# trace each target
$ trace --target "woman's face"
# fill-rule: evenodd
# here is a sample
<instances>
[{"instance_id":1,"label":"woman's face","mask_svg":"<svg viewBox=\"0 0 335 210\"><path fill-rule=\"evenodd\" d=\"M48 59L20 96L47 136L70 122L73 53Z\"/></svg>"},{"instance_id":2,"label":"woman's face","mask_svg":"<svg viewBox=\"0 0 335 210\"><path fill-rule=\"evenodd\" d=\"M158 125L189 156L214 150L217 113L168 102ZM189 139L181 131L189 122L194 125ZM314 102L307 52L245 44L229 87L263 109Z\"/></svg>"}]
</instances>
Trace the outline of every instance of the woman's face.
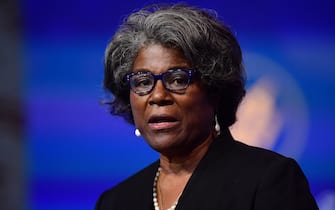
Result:
<instances>
[{"instance_id":1,"label":"woman's face","mask_svg":"<svg viewBox=\"0 0 335 210\"><path fill-rule=\"evenodd\" d=\"M174 93L164 88L161 80L158 80L154 88L149 94L141 96L130 90L130 103L136 127L140 130L141 134L152 148L161 153L172 154L184 154L191 151L209 137L213 129L214 110L212 105L207 96L204 88L199 80L194 80L183 93ZM175 49L162 47L161 45L151 45L141 49L138 54L134 62L133 68L133 72L144 71L148 71L154 74L159 74L173 68L191 68L181 51Z\"/></svg>"}]
</instances>

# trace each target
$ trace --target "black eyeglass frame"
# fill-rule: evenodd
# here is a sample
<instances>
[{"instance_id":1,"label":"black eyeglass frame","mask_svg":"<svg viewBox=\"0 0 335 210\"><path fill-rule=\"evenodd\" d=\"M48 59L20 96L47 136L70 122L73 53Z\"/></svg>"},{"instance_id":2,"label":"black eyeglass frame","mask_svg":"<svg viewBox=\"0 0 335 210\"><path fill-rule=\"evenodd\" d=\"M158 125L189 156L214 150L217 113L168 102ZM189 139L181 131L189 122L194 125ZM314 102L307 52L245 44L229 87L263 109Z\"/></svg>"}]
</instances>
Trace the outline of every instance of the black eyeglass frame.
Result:
<instances>
[{"instance_id":1,"label":"black eyeglass frame","mask_svg":"<svg viewBox=\"0 0 335 210\"><path fill-rule=\"evenodd\" d=\"M191 83L196 73L196 71L192 69L182 68L177 68L175 69L170 69L162 73L158 74L154 74L148 71L143 71L133 72L126 75L126 80L132 91L139 95L146 95L150 93L154 88L155 87L158 80L161 80L164 87L166 89L172 92L177 92L182 91L187 89ZM165 76L172 73L176 72L180 72L181 71L187 73L188 77L187 80L187 84L183 87L175 89L167 87L166 82L164 79ZM154 80L152 87L146 91L142 92L143 91L136 91L136 90L132 82L131 78L136 75L143 75L141 74L150 75Z\"/></svg>"}]
</instances>

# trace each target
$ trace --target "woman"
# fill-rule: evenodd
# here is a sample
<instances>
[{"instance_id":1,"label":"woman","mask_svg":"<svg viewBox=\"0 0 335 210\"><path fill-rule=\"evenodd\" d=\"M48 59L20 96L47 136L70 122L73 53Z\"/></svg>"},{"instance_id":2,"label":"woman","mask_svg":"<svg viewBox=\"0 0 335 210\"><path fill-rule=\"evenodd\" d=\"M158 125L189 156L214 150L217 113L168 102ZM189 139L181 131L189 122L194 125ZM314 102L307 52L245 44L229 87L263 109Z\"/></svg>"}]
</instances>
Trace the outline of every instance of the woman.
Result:
<instances>
[{"instance_id":1,"label":"woman","mask_svg":"<svg viewBox=\"0 0 335 210\"><path fill-rule=\"evenodd\" d=\"M233 139L228 129L235 121L236 110L245 93L241 50L237 41L227 26L221 23L211 12L184 5L166 5L145 8L130 15L116 33L106 50L104 86L114 95L114 100L111 104L111 114L122 116L136 127L135 135L142 135L148 144L160 154L160 159L118 185L102 194L96 205L96 210L170 209L198 210L243 210L252 209L256 210L291 209L318 209L310 191L306 178L295 161L270 151L248 146Z\"/></svg>"}]
</instances>

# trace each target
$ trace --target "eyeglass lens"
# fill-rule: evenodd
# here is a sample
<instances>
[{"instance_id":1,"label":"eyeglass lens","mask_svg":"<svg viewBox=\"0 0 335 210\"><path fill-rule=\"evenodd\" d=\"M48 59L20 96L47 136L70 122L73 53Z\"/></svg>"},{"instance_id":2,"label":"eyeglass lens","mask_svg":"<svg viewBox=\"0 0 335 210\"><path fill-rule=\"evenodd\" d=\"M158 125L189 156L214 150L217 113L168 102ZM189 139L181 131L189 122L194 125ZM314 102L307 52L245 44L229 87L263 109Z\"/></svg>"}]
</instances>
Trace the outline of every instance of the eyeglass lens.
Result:
<instances>
[{"instance_id":1,"label":"eyeglass lens","mask_svg":"<svg viewBox=\"0 0 335 210\"><path fill-rule=\"evenodd\" d=\"M165 88L171 91L175 91L182 90L186 89L189 85L192 74L192 70L180 69L176 69L172 70L169 70L161 74L157 75L155 75L150 72L139 72L131 74L128 78L129 82L130 82L130 86L135 93L142 94L146 94L150 92L154 87L157 80L161 79Z\"/></svg>"}]
</instances>

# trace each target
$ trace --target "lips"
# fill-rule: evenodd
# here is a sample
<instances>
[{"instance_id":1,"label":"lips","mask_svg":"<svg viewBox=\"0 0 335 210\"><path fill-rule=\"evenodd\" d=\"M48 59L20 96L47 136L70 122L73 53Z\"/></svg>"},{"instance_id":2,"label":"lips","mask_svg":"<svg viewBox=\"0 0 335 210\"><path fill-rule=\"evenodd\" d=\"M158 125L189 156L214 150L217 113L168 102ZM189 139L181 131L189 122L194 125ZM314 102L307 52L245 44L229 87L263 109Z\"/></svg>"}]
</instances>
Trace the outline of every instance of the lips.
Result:
<instances>
[{"instance_id":1,"label":"lips","mask_svg":"<svg viewBox=\"0 0 335 210\"><path fill-rule=\"evenodd\" d=\"M171 129L177 125L178 124L178 120L175 117L167 115L154 115L149 118L148 123L151 130L155 131L159 131Z\"/></svg>"}]
</instances>

